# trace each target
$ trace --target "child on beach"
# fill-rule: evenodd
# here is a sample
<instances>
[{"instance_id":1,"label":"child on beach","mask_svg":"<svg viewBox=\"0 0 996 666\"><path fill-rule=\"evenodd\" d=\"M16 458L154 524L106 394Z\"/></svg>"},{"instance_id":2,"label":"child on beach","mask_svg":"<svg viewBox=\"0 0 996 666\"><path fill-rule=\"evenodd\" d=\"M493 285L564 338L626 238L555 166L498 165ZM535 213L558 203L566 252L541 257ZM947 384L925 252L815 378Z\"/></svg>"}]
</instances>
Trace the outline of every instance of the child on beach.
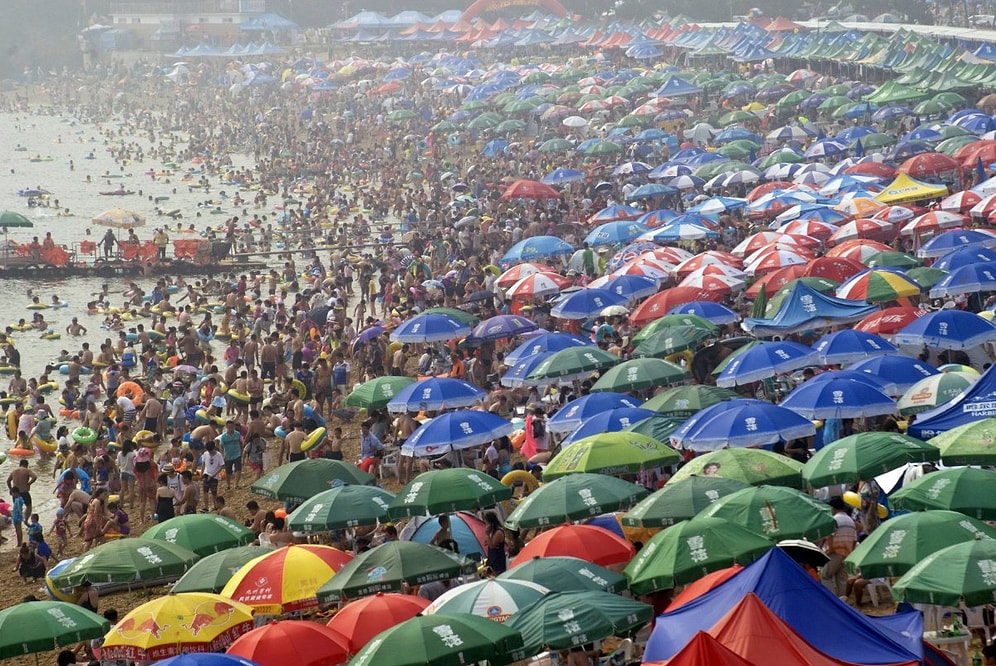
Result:
<instances>
[{"instance_id":1,"label":"child on beach","mask_svg":"<svg viewBox=\"0 0 996 666\"><path fill-rule=\"evenodd\" d=\"M40 522L39 514L33 512L27 525L27 534L29 543L36 543L39 539L39 537L43 538L43 528Z\"/></svg>"},{"instance_id":2,"label":"child on beach","mask_svg":"<svg viewBox=\"0 0 996 666\"><path fill-rule=\"evenodd\" d=\"M61 560L62 559L64 550L68 540L68 529L65 517L65 509L60 507L56 511L56 516L50 529L49 534L55 533L56 537L56 557Z\"/></svg>"},{"instance_id":3,"label":"child on beach","mask_svg":"<svg viewBox=\"0 0 996 666\"><path fill-rule=\"evenodd\" d=\"M20 547L23 542L23 536L22 525L24 521L24 500L21 496L19 489L15 487L11 489L11 494L12 498L11 503L11 518L15 530L17 546Z\"/></svg>"}]
</instances>

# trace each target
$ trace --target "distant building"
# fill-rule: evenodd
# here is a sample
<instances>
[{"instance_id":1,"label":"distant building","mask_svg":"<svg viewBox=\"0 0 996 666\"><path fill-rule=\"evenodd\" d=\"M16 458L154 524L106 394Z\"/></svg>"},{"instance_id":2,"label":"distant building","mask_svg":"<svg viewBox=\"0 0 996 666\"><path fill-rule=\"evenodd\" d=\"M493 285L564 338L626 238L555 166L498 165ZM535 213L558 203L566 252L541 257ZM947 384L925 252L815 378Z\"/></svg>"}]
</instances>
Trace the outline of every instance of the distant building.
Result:
<instances>
[{"instance_id":1,"label":"distant building","mask_svg":"<svg viewBox=\"0 0 996 666\"><path fill-rule=\"evenodd\" d=\"M266 12L266 0L109 0L109 11L112 27L131 31L147 48L162 49L176 48L179 44L203 41L222 44L234 41L242 31L242 24Z\"/></svg>"}]
</instances>

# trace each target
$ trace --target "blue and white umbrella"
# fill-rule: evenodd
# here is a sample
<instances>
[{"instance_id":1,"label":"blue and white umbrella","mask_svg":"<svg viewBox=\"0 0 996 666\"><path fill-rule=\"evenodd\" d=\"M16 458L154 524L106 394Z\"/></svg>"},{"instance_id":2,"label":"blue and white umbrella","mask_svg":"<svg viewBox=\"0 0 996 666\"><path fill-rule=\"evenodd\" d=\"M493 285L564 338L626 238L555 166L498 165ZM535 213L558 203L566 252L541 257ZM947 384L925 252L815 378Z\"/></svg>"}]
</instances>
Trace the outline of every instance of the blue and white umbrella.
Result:
<instances>
[{"instance_id":1,"label":"blue and white umbrella","mask_svg":"<svg viewBox=\"0 0 996 666\"><path fill-rule=\"evenodd\" d=\"M643 162L635 161L630 161L617 165L611 173L612 176L631 175L640 175L645 174L651 171L653 167Z\"/></svg>"},{"instance_id":2,"label":"blue and white umbrella","mask_svg":"<svg viewBox=\"0 0 996 666\"><path fill-rule=\"evenodd\" d=\"M650 409L622 407L614 409L603 411L586 419L560 442L562 448L585 437L598 435L609 432L619 432L647 418L661 415Z\"/></svg>"},{"instance_id":3,"label":"blue and white umbrella","mask_svg":"<svg viewBox=\"0 0 996 666\"><path fill-rule=\"evenodd\" d=\"M537 236L522 240L512 246L499 261L500 266L505 269L519 263L571 253L575 250L570 244L557 237L551 236Z\"/></svg>"},{"instance_id":4,"label":"blue and white umbrella","mask_svg":"<svg viewBox=\"0 0 996 666\"><path fill-rule=\"evenodd\" d=\"M694 213L704 215L713 215L728 211L746 207L747 203L747 199L732 197L716 196L708 199L688 209L687 213Z\"/></svg>"},{"instance_id":5,"label":"blue and white umbrella","mask_svg":"<svg viewBox=\"0 0 996 666\"><path fill-rule=\"evenodd\" d=\"M521 344L505 357L505 364L511 366L527 356L547 352L555 352L569 347L580 346L594 346L593 342L588 338L572 334L557 332L547 332L536 336Z\"/></svg>"},{"instance_id":6,"label":"blue and white umbrella","mask_svg":"<svg viewBox=\"0 0 996 666\"><path fill-rule=\"evenodd\" d=\"M519 388L544 385L545 381L527 378L544 360L553 355L554 351L542 351L532 354L521 356L514 361L505 360L509 368L499 379L500 385L510 388Z\"/></svg>"},{"instance_id":7,"label":"blue and white umbrella","mask_svg":"<svg viewBox=\"0 0 996 666\"><path fill-rule=\"evenodd\" d=\"M990 262L962 266L953 270L942 278L931 288L929 293L931 298L942 298L949 295L953 296L984 291L996 291L996 262Z\"/></svg>"},{"instance_id":8,"label":"blue and white umbrella","mask_svg":"<svg viewBox=\"0 0 996 666\"><path fill-rule=\"evenodd\" d=\"M472 343L504 339L534 331L539 328L537 324L528 318L518 315L498 315L484 320L475 326L468 337L468 342Z\"/></svg>"},{"instance_id":9,"label":"blue and white umbrella","mask_svg":"<svg viewBox=\"0 0 996 666\"><path fill-rule=\"evenodd\" d=\"M984 343L996 340L996 326L976 314L955 309L934 312L914 320L893 337L897 344L917 345L949 350L965 350L974 348Z\"/></svg>"},{"instance_id":10,"label":"blue and white umbrella","mask_svg":"<svg viewBox=\"0 0 996 666\"><path fill-rule=\"evenodd\" d=\"M962 247L945 254L935 261L932 267L948 271L952 271L963 266L981 263L996 262L996 250L978 246L971 246L967 247Z\"/></svg>"},{"instance_id":11,"label":"blue and white umbrella","mask_svg":"<svg viewBox=\"0 0 996 666\"><path fill-rule=\"evenodd\" d=\"M671 179L668 183L670 187L680 190L696 189L702 187L705 182L703 179L692 175L681 175Z\"/></svg>"},{"instance_id":12,"label":"blue and white umbrella","mask_svg":"<svg viewBox=\"0 0 996 666\"><path fill-rule=\"evenodd\" d=\"M584 242L593 247L604 245L615 245L629 242L635 239L648 230L647 226L634 221L615 221L602 224L595 228L585 237Z\"/></svg>"},{"instance_id":13,"label":"blue and white umbrella","mask_svg":"<svg viewBox=\"0 0 996 666\"><path fill-rule=\"evenodd\" d=\"M605 289L625 298L631 300L649 296L657 292L659 287L659 281L649 277L637 275L613 275L609 274L592 281L588 286L593 289Z\"/></svg>"},{"instance_id":14,"label":"blue and white umbrella","mask_svg":"<svg viewBox=\"0 0 996 666\"><path fill-rule=\"evenodd\" d=\"M899 352L898 348L894 345L878 335L852 329L845 329L823 336L812 346L818 353L821 361L825 364L831 365L853 363L870 357Z\"/></svg>"},{"instance_id":15,"label":"blue and white umbrella","mask_svg":"<svg viewBox=\"0 0 996 666\"><path fill-rule=\"evenodd\" d=\"M809 379L807 383L821 382L842 379L864 383L889 396L893 397L902 395L903 391L899 391L896 384L889 379L868 373L849 369L822 372Z\"/></svg>"},{"instance_id":16,"label":"blue and white umbrella","mask_svg":"<svg viewBox=\"0 0 996 666\"><path fill-rule=\"evenodd\" d=\"M624 394L615 392L596 392L579 397L561 408L548 419L547 428L550 432L556 433L569 432L575 429L587 420L601 413L621 408L638 409L642 403L640 400Z\"/></svg>"},{"instance_id":17,"label":"blue and white umbrella","mask_svg":"<svg viewBox=\"0 0 996 666\"><path fill-rule=\"evenodd\" d=\"M647 183L636 188L626 196L626 200L631 201L636 201L674 194L677 190L666 185L657 183Z\"/></svg>"},{"instance_id":18,"label":"blue and white umbrella","mask_svg":"<svg viewBox=\"0 0 996 666\"><path fill-rule=\"evenodd\" d=\"M869 384L844 378L834 378L820 382L806 382L798 386L782 400L781 406L809 419L850 418L860 418L894 413L896 409L895 401L884 393Z\"/></svg>"},{"instance_id":19,"label":"blue and white umbrella","mask_svg":"<svg viewBox=\"0 0 996 666\"><path fill-rule=\"evenodd\" d=\"M462 337L471 332L469 326L453 318L443 314L422 314L407 320L403 322L391 332L390 337L392 341L418 343L446 341L458 337Z\"/></svg>"},{"instance_id":20,"label":"blue and white umbrella","mask_svg":"<svg viewBox=\"0 0 996 666\"><path fill-rule=\"evenodd\" d=\"M888 382L895 386L895 394L901 394L914 384L927 377L938 374L937 370L928 364L911 357L904 355L897 354L874 357L854 364L848 367L849 371L865 373Z\"/></svg>"},{"instance_id":21,"label":"blue and white umbrella","mask_svg":"<svg viewBox=\"0 0 996 666\"><path fill-rule=\"evenodd\" d=\"M707 451L727 447L748 447L793 440L815 434L815 428L811 421L792 411L765 401L749 399L737 399L716 404L701 410L671 435L671 440L696 451Z\"/></svg>"},{"instance_id":22,"label":"blue and white umbrella","mask_svg":"<svg viewBox=\"0 0 996 666\"><path fill-rule=\"evenodd\" d=\"M446 408L469 407L482 400L487 396L486 392L474 385L459 379L440 377L433 377L410 384L400 391L387 405L388 411L395 413L409 411L436 411Z\"/></svg>"},{"instance_id":23,"label":"blue and white umbrella","mask_svg":"<svg viewBox=\"0 0 996 666\"><path fill-rule=\"evenodd\" d=\"M498 438L512 434L514 427L512 423L490 412L477 410L459 410L440 415L419 426L407 440L402 448L402 454L416 457L437 456L447 453L452 450L460 450L482 445Z\"/></svg>"},{"instance_id":24,"label":"blue and white umbrella","mask_svg":"<svg viewBox=\"0 0 996 666\"><path fill-rule=\"evenodd\" d=\"M695 301L683 304L671 309L667 314L689 314L698 316L717 325L722 325L736 322L740 320L740 315L729 308L721 304L707 301Z\"/></svg>"},{"instance_id":25,"label":"blue and white umbrella","mask_svg":"<svg viewBox=\"0 0 996 666\"><path fill-rule=\"evenodd\" d=\"M719 237L718 233L706 227L691 223L675 223L672 221L662 227L656 229L652 229L642 235L640 238L644 240L650 240L658 242L674 242L688 240L714 239Z\"/></svg>"},{"instance_id":26,"label":"blue and white umbrella","mask_svg":"<svg viewBox=\"0 0 996 666\"><path fill-rule=\"evenodd\" d=\"M614 305L623 305L629 302L627 298L605 289L583 289L560 297L555 303L551 311L551 316L563 319L581 320L600 313L604 308Z\"/></svg>"},{"instance_id":27,"label":"blue and white umbrella","mask_svg":"<svg viewBox=\"0 0 996 666\"><path fill-rule=\"evenodd\" d=\"M952 230L940 234L925 243L917 252L917 256L923 258L940 257L954 250L961 249L967 246L990 248L996 246L996 237L985 232L973 230Z\"/></svg>"},{"instance_id":28,"label":"blue and white umbrella","mask_svg":"<svg viewBox=\"0 0 996 666\"><path fill-rule=\"evenodd\" d=\"M737 353L719 374L716 380L717 386L728 388L748 384L808 366L819 365L818 353L811 348L798 343L787 341L776 342L761 342Z\"/></svg>"},{"instance_id":29,"label":"blue and white umbrella","mask_svg":"<svg viewBox=\"0 0 996 666\"><path fill-rule=\"evenodd\" d=\"M580 182L585 180L585 174L578 170L561 167L545 175L541 180L544 184L553 185L562 185L574 182Z\"/></svg>"},{"instance_id":30,"label":"blue and white umbrella","mask_svg":"<svg viewBox=\"0 0 996 666\"><path fill-rule=\"evenodd\" d=\"M646 177L653 179L665 179L669 180L681 176L691 176L694 170L689 166L682 164L677 164L666 162L654 168Z\"/></svg>"},{"instance_id":31,"label":"blue and white umbrella","mask_svg":"<svg viewBox=\"0 0 996 666\"><path fill-rule=\"evenodd\" d=\"M830 139L824 139L813 143L804 153L805 158L832 157L841 155L847 151L847 145L841 142Z\"/></svg>"}]
</instances>

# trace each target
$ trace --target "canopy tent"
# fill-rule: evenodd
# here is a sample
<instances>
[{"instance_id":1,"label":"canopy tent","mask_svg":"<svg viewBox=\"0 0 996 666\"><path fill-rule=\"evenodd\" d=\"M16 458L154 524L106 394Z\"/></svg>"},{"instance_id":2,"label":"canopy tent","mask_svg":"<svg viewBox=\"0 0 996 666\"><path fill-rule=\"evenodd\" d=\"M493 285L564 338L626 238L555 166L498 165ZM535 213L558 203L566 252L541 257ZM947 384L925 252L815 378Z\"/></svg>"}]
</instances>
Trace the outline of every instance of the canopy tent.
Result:
<instances>
[{"instance_id":1,"label":"canopy tent","mask_svg":"<svg viewBox=\"0 0 996 666\"><path fill-rule=\"evenodd\" d=\"M801 281L796 281L786 295L777 313L772 318L746 318L742 325L745 330L757 336L784 335L844 323L857 321L878 310L878 307L864 302L838 298L821 293Z\"/></svg>"},{"instance_id":2,"label":"canopy tent","mask_svg":"<svg viewBox=\"0 0 996 666\"><path fill-rule=\"evenodd\" d=\"M990 417L996 416L996 366L991 366L974 385L958 398L918 415L916 420L908 426L908 434L923 440L926 440L970 422Z\"/></svg>"},{"instance_id":3,"label":"canopy tent","mask_svg":"<svg viewBox=\"0 0 996 666\"><path fill-rule=\"evenodd\" d=\"M927 199L944 197L949 194L947 186L932 183L928 183L915 179L904 173L900 173L886 188L876 195L875 199L882 203L891 205Z\"/></svg>"}]
</instances>

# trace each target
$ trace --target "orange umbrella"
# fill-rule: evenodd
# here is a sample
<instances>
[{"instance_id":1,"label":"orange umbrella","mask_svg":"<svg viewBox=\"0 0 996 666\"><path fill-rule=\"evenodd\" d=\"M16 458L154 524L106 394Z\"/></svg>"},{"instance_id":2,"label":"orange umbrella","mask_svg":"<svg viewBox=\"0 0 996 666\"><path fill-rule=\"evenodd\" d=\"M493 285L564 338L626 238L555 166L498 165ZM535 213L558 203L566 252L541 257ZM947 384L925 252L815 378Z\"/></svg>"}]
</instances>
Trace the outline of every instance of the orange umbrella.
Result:
<instances>
[{"instance_id":1,"label":"orange umbrella","mask_svg":"<svg viewBox=\"0 0 996 666\"><path fill-rule=\"evenodd\" d=\"M238 570L222 590L222 595L250 605L260 613L275 614L311 609L318 606L316 591L352 559L351 555L332 547L317 545L289 545L251 560Z\"/></svg>"},{"instance_id":2,"label":"orange umbrella","mask_svg":"<svg viewBox=\"0 0 996 666\"><path fill-rule=\"evenodd\" d=\"M599 527L587 525L564 525L545 532L534 538L525 546L511 563L512 567L537 557L556 556L568 556L577 557L602 566L608 566L627 563L635 554L635 547L629 542L610 531Z\"/></svg>"},{"instance_id":3,"label":"orange umbrella","mask_svg":"<svg viewBox=\"0 0 996 666\"><path fill-rule=\"evenodd\" d=\"M272 623L256 628L240 637L228 647L227 654L243 657L263 666L283 666L288 663L297 666L328 666L345 663L349 655L347 641L338 633L321 624L309 621L287 620Z\"/></svg>"},{"instance_id":4,"label":"orange umbrella","mask_svg":"<svg viewBox=\"0 0 996 666\"><path fill-rule=\"evenodd\" d=\"M431 603L426 599L416 596L402 594L381 592L373 596L358 599L348 603L328 622L327 626L346 640L349 653L354 655L375 636L381 632L414 617L423 611Z\"/></svg>"}]
</instances>

